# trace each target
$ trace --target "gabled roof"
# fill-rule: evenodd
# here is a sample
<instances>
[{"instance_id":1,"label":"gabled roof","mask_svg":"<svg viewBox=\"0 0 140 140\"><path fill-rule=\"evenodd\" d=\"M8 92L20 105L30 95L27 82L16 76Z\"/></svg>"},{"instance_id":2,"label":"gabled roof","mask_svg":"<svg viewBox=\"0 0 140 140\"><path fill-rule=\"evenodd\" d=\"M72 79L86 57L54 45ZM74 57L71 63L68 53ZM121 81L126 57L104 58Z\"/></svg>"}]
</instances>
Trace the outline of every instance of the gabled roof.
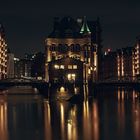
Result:
<instances>
[{"instance_id":1,"label":"gabled roof","mask_svg":"<svg viewBox=\"0 0 140 140\"><path fill-rule=\"evenodd\" d=\"M69 17L65 17L60 20L57 18L58 19L54 21L54 26L53 30L49 36L47 37L52 38L82 38L82 36L79 32L79 26L76 21L77 20L75 20L72 18L68 16Z\"/></svg>"}]
</instances>

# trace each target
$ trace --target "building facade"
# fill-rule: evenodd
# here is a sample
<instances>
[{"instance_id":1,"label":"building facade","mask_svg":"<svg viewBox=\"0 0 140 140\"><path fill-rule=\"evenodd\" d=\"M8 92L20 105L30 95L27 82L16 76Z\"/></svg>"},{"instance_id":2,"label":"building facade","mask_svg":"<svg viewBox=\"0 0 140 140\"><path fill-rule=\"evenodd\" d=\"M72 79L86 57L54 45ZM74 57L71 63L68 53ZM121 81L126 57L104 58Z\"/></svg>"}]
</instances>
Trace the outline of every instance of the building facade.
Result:
<instances>
[{"instance_id":1,"label":"building facade","mask_svg":"<svg viewBox=\"0 0 140 140\"><path fill-rule=\"evenodd\" d=\"M3 79L7 77L7 45L5 37L4 26L3 28L2 24L0 24L0 79Z\"/></svg>"},{"instance_id":2,"label":"building facade","mask_svg":"<svg viewBox=\"0 0 140 140\"><path fill-rule=\"evenodd\" d=\"M132 47L125 47L127 48L123 48L119 50L117 50L117 63L118 69L117 67L118 75L118 79L127 80L132 80L133 76L134 76L133 73L133 59L135 56L133 54L134 48Z\"/></svg>"},{"instance_id":3,"label":"building facade","mask_svg":"<svg viewBox=\"0 0 140 140\"><path fill-rule=\"evenodd\" d=\"M14 78L14 54L9 52L7 54L7 78Z\"/></svg>"},{"instance_id":4,"label":"building facade","mask_svg":"<svg viewBox=\"0 0 140 140\"><path fill-rule=\"evenodd\" d=\"M18 78L25 77L31 77L31 70L32 60L31 59L27 59L26 57L21 59L17 58L14 58L14 77Z\"/></svg>"},{"instance_id":5,"label":"building facade","mask_svg":"<svg viewBox=\"0 0 140 140\"><path fill-rule=\"evenodd\" d=\"M33 77L37 79L41 79L40 80L45 78L45 54L41 52L37 52L39 53L34 54L32 58L31 73L31 77Z\"/></svg>"},{"instance_id":6,"label":"building facade","mask_svg":"<svg viewBox=\"0 0 140 140\"><path fill-rule=\"evenodd\" d=\"M21 77L20 72L20 59L15 57L14 58L14 77L16 78L20 78Z\"/></svg>"},{"instance_id":7,"label":"building facade","mask_svg":"<svg viewBox=\"0 0 140 140\"><path fill-rule=\"evenodd\" d=\"M133 76L139 76L140 74L140 38L138 38L133 50Z\"/></svg>"},{"instance_id":8,"label":"building facade","mask_svg":"<svg viewBox=\"0 0 140 140\"><path fill-rule=\"evenodd\" d=\"M87 24L91 33L90 35L91 37L91 42L92 44L96 44L98 49L96 50L97 52L97 56L98 72L98 80L101 80L103 75L102 62L103 57L102 48L103 48L102 43L102 30L99 17L95 20L87 20ZM83 19L81 18L77 18L77 21L80 28L81 28L83 23Z\"/></svg>"},{"instance_id":9,"label":"building facade","mask_svg":"<svg viewBox=\"0 0 140 140\"><path fill-rule=\"evenodd\" d=\"M118 67L117 57L117 53L115 52L107 52L103 57L102 68L103 74L103 78L102 76L103 80L105 80L118 79L118 72L117 65Z\"/></svg>"},{"instance_id":10,"label":"building facade","mask_svg":"<svg viewBox=\"0 0 140 140\"><path fill-rule=\"evenodd\" d=\"M55 19L54 24L54 28L52 32L45 41L45 45L46 45L45 49L46 54L45 73L45 80L51 82L58 81L63 78L63 81L77 81L81 80L81 82L87 82L90 80L94 81L98 79L98 63L97 48L97 44L93 44L91 41L91 33L87 23L86 19L84 18L81 28L79 28L79 26L76 21L72 18L70 17L65 17L61 20ZM56 77L56 73L60 73L58 77ZM77 72L80 73L81 77L77 75Z\"/></svg>"},{"instance_id":11,"label":"building facade","mask_svg":"<svg viewBox=\"0 0 140 140\"><path fill-rule=\"evenodd\" d=\"M14 77L20 78L21 77L25 77L32 78L36 79L43 80L45 76L45 57L44 53L40 52L33 54L27 54L27 52L24 56L24 58L16 58L15 56L14 61Z\"/></svg>"},{"instance_id":12,"label":"building facade","mask_svg":"<svg viewBox=\"0 0 140 140\"><path fill-rule=\"evenodd\" d=\"M118 49L114 52L110 52L105 54L103 58L103 79L106 80L129 80L129 81L133 80L137 80L140 74L140 42L138 39L137 42L133 47L128 47L120 49Z\"/></svg>"}]
</instances>

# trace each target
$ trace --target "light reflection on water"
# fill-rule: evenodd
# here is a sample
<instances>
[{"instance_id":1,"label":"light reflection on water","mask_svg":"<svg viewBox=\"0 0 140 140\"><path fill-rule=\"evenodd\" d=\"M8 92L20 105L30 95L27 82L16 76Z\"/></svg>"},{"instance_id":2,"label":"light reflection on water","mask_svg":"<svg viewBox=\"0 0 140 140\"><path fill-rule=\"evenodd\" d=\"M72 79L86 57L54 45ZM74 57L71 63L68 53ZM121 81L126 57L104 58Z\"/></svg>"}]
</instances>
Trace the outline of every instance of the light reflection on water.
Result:
<instances>
[{"instance_id":1,"label":"light reflection on water","mask_svg":"<svg viewBox=\"0 0 140 140\"><path fill-rule=\"evenodd\" d=\"M69 102L63 101L49 101L38 95L0 95L0 140L105 140L103 139L112 140L125 140L123 139L132 140L140 140L140 103L139 92L132 89L119 88L110 90L98 91L98 96L89 99L77 104L73 104Z\"/></svg>"}]
</instances>

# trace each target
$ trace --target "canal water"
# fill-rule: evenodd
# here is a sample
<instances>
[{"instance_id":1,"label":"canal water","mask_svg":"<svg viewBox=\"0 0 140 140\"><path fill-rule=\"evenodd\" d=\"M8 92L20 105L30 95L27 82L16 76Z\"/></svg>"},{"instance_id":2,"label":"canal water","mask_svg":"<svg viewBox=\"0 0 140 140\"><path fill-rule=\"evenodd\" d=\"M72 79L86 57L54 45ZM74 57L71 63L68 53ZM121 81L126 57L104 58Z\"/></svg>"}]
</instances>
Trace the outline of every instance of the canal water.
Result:
<instances>
[{"instance_id":1,"label":"canal water","mask_svg":"<svg viewBox=\"0 0 140 140\"><path fill-rule=\"evenodd\" d=\"M93 92L94 96L90 96L88 99L83 102L73 103L66 101L59 101L53 100L49 101L39 94L34 90L27 87L23 88L16 87L15 89L11 89L4 91L0 91L0 140L140 140L140 103L139 92L133 89L127 88L120 88L122 87L115 88L99 89Z\"/></svg>"}]
</instances>

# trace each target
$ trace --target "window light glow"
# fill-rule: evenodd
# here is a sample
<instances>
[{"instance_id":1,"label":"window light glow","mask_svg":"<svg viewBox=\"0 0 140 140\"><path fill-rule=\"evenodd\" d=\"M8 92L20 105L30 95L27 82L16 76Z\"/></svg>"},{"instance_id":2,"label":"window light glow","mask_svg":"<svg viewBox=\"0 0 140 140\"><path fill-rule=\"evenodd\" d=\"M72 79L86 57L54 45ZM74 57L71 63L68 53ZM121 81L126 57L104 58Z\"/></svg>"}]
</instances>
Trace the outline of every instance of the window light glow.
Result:
<instances>
[{"instance_id":1,"label":"window light glow","mask_svg":"<svg viewBox=\"0 0 140 140\"><path fill-rule=\"evenodd\" d=\"M54 65L55 70L56 69L59 69L59 65Z\"/></svg>"},{"instance_id":2,"label":"window light glow","mask_svg":"<svg viewBox=\"0 0 140 140\"><path fill-rule=\"evenodd\" d=\"M73 65L73 69L77 69L77 65Z\"/></svg>"},{"instance_id":3,"label":"window light glow","mask_svg":"<svg viewBox=\"0 0 140 140\"><path fill-rule=\"evenodd\" d=\"M60 65L60 69L64 69L64 65Z\"/></svg>"},{"instance_id":4,"label":"window light glow","mask_svg":"<svg viewBox=\"0 0 140 140\"><path fill-rule=\"evenodd\" d=\"M68 65L68 69L72 69L72 65Z\"/></svg>"},{"instance_id":5,"label":"window light glow","mask_svg":"<svg viewBox=\"0 0 140 140\"><path fill-rule=\"evenodd\" d=\"M75 80L76 76L76 74L68 74L67 77L69 81L74 80Z\"/></svg>"},{"instance_id":6,"label":"window light glow","mask_svg":"<svg viewBox=\"0 0 140 140\"><path fill-rule=\"evenodd\" d=\"M63 93L65 92L65 88L63 86L60 88L60 92Z\"/></svg>"}]
</instances>

